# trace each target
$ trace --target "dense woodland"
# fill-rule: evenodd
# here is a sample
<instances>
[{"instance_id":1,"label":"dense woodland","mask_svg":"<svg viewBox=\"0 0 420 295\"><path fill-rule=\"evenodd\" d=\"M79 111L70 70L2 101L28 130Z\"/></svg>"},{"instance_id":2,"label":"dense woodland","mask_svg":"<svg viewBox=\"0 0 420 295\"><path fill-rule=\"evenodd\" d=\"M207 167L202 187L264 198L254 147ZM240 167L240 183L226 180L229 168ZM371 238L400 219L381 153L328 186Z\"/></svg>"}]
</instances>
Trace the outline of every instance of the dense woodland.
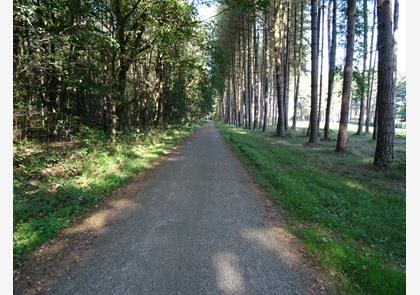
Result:
<instances>
[{"instance_id":1,"label":"dense woodland","mask_svg":"<svg viewBox=\"0 0 420 295\"><path fill-rule=\"evenodd\" d=\"M276 125L276 134L280 137L288 136L288 128L296 129L296 120L309 119L307 135L310 143L333 139L330 135L331 106L334 99L340 99L339 129L336 147L336 152L346 152L349 119L353 119L358 126L356 135L372 132L372 139L377 141L374 164L380 166L392 163L396 116L405 121L405 79L401 76L397 82L396 42L394 36L398 27L399 1L342 1L338 0L300 1L238 1L225 1L219 8L222 13L217 20L215 33L218 50L214 58L217 78L218 110L220 118L229 124L265 131L267 125ZM301 97L302 77L310 73L310 97ZM344 51L344 60L338 59L337 53L340 48Z\"/></svg>"},{"instance_id":2,"label":"dense woodland","mask_svg":"<svg viewBox=\"0 0 420 295\"><path fill-rule=\"evenodd\" d=\"M103 130L110 138L115 139L118 132L147 129L151 126L179 123L200 118L211 110L211 94L208 88L209 78L205 67L208 62L207 54L208 40L206 27L197 20L195 7L183 1L168 0L134 1L114 0L110 1L92 0L48 1L16 0L14 7L14 140L37 139L45 141L67 139L78 132L82 125Z\"/></svg>"}]
</instances>

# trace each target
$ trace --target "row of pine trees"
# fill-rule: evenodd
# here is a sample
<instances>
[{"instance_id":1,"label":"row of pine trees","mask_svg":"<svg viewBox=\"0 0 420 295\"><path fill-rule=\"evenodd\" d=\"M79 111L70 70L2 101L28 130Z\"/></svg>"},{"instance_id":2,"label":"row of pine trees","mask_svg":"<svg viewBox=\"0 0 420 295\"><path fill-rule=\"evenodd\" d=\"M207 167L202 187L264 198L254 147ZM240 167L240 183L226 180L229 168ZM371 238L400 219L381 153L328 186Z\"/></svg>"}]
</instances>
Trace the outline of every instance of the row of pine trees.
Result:
<instances>
[{"instance_id":1,"label":"row of pine trees","mask_svg":"<svg viewBox=\"0 0 420 295\"><path fill-rule=\"evenodd\" d=\"M268 125L276 125L276 134L280 137L287 136L289 128L295 129L301 106L300 90L302 77L306 72L310 72L310 108L309 123L307 135L311 144L322 140L330 140L331 105L334 95L338 92L341 97L340 121L336 147L336 152L346 152L350 103L352 95L358 95L360 102L357 135L370 131L370 125L375 125L372 136L376 143L374 164L378 166L387 166L393 162L393 143L395 131L395 91L397 68L395 52L396 48L395 33L398 27L399 1L371 0L310 0L280 0L276 1L262 0L231 0L222 2L215 28L212 77L213 85L218 91L218 115L227 123L265 131ZM343 66L339 66L337 60L337 50L339 46L343 47L345 56ZM327 85L323 85L324 63L328 66ZM293 105L293 113L289 127L289 104ZM326 100L322 98L323 86L327 88ZM337 85L337 76L341 77L342 85ZM322 112L324 116L324 126L320 126ZM328 62L323 61L325 49ZM357 68L353 63L357 60ZM374 87L377 93L375 98Z\"/></svg>"}]
</instances>

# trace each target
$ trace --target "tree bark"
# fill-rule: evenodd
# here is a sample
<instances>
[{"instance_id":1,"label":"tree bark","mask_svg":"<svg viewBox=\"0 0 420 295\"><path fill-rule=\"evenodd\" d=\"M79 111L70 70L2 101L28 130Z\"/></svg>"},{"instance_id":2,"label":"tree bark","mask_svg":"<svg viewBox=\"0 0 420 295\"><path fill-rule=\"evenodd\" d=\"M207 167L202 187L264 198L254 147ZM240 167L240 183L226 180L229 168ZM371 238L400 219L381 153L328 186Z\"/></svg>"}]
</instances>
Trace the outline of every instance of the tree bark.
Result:
<instances>
[{"instance_id":1,"label":"tree bark","mask_svg":"<svg viewBox=\"0 0 420 295\"><path fill-rule=\"evenodd\" d=\"M374 8L372 25L371 30L371 39L370 46L369 59L368 80L367 90L366 95L367 105L366 110L365 131L367 133L369 132L371 112L371 105L372 99L371 101L372 95L373 81L374 71L376 63L376 46L374 51L374 36L376 21L376 0L374 0ZM373 53L375 50L375 56L374 61L372 66L372 59Z\"/></svg>"},{"instance_id":2,"label":"tree bark","mask_svg":"<svg viewBox=\"0 0 420 295\"><path fill-rule=\"evenodd\" d=\"M305 2L301 0L300 11L300 18L299 39L299 45L297 54L295 54L296 56L295 68L294 72L296 73L296 77L294 85L295 87L294 92L295 90L294 97L294 105L293 118L292 129L296 129L297 112L297 108L299 95L300 75L301 63L301 58L303 42L303 32L304 12ZM297 42L296 37L295 38L295 42ZM297 8L296 11L297 13Z\"/></svg>"},{"instance_id":3,"label":"tree bark","mask_svg":"<svg viewBox=\"0 0 420 295\"><path fill-rule=\"evenodd\" d=\"M265 12L264 15L264 23L262 51L262 62L261 69L262 75L261 80L263 100L263 118L262 131L265 132L266 130L267 125L268 99L267 94L268 96L268 81L267 76L268 66L268 62L267 62L269 57L267 53L268 37L268 21L267 12Z\"/></svg>"},{"instance_id":4,"label":"tree bark","mask_svg":"<svg viewBox=\"0 0 420 295\"><path fill-rule=\"evenodd\" d=\"M345 152L347 148L347 129L349 110L349 105L351 92L352 74L354 46L355 23L356 5L356 0L348 0L348 13L347 34L346 41L347 39L346 50L346 57L344 69L343 88L342 100L340 116L340 122L336 148L336 152Z\"/></svg>"},{"instance_id":5,"label":"tree bark","mask_svg":"<svg viewBox=\"0 0 420 295\"><path fill-rule=\"evenodd\" d=\"M334 89L335 67L336 53L337 37L336 39L337 33L337 0L330 0L329 5L329 13L332 7L331 28L331 40L329 40L329 67L328 82L328 86L327 103L325 116L324 135L324 140L329 140L329 126L331 107L332 97ZM328 35L330 35L330 29L328 29ZM330 21L327 22L330 24Z\"/></svg>"},{"instance_id":6,"label":"tree bark","mask_svg":"<svg viewBox=\"0 0 420 295\"><path fill-rule=\"evenodd\" d=\"M377 104L378 113L376 150L375 149L374 166L388 166L392 164L394 155L393 150L395 126L394 117L395 81L396 68L395 57L395 44L393 28L392 8L391 1L387 0L378 0L377 8L378 18L378 37L377 41L378 47L378 81ZM398 25L394 23L394 29Z\"/></svg>"},{"instance_id":7,"label":"tree bark","mask_svg":"<svg viewBox=\"0 0 420 295\"><path fill-rule=\"evenodd\" d=\"M362 132L364 120L365 112L365 102L366 80L365 82L366 74L366 70L368 43L368 16L367 9L368 5L367 0L363 0L363 17L364 21L363 28L363 63L362 76L363 82L360 93L361 94L360 109L359 114L358 129L356 133L356 135L360 135Z\"/></svg>"},{"instance_id":8,"label":"tree bark","mask_svg":"<svg viewBox=\"0 0 420 295\"><path fill-rule=\"evenodd\" d=\"M231 66L232 72L232 78L231 76L232 82L233 101L232 114L232 118L233 122L232 122L236 127L237 123L237 106L236 87L236 73L235 69L236 65L236 61L235 48L233 48L232 53L232 62Z\"/></svg>"},{"instance_id":9,"label":"tree bark","mask_svg":"<svg viewBox=\"0 0 420 295\"><path fill-rule=\"evenodd\" d=\"M310 123L310 127L309 142L311 143L318 142L317 110L318 88L318 53L319 49L318 38L319 33L318 20L318 6L319 0L311 0L311 102Z\"/></svg>"},{"instance_id":10,"label":"tree bark","mask_svg":"<svg viewBox=\"0 0 420 295\"><path fill-rule=\"evenodd\" d=\"M254 115L253 130L256 130L258 123L259 100L258 95L258 86L257 88L258 80L258 46L259 36L257 33L257 21L255 9L254 10L254 18L253 20L254 24L253 28L254 34L253 32L254 41L253 39L254 49L254 82L253 80L254 86Z\"/></svg>"},{"instance_id":11,"label":"tree bark","mask_svg":"<svg viewBox=\"0 0 420 295\"><path fill-rule=\"evenodd\" d=\"M284 112L284 128L287 133L288 127L288 109L289 101L290 67L290 24L291 14L290 12L291 2L287 2L289 3L286 3L287 7L286 14L287 19L286 32L286 36L285 41L286 39L285 50L285 57L284 72L285 70L284 77Z\"/></svg>"},{"instance_id":12,"label":"tree bark","mask_svg":"<svg viewBox=\"0 0 420 295\"><path fill-rule=\"evenodd\" d=\"M282 7L280 6L281 2L276 5L276 19L274 27L274 43L275 65L276 84L277 96L277 108L278 112L276 132L277 136L281 137L285 135L284 121L284 106L283 102L284 98L284 93L283 89L284 83L284 79L283 74L284 74L282 62L281 46L282 36L282 20L283 16L281 12Z\"/></svg>"},{"instance_id":13,"label":"tree bark","mask_svg":"<svg viewBox=\"0 0 420 295\"><path fill-rule=\"evenodd\" d=\"M320 75L319 90L319 94L318 115L317 122L318 124L318 133L319 131L319 126L321 121L321 117L322 97L323 75L323 66L324 46L324 18L325 13L324 0L322 0L320 8L321 20L321 48L320 53L321 57L320 68Z\"/></svg>"},{"instance_id":14,"label":"tree bark","mask_svg":"<svg viewBox=\"0 0 420 295\"><path fill-rule=\"evenodd\" d=\"M252 30L251 28L252 26L250 18L248 16L247 21L247 40L247 55L248 53L247 62L247 78L248 108L248 124L247 128L251 130L252 122L252 102L253 98L252 71L252 40L251 36L252 34Z\"/></svg>"}]
</instances>

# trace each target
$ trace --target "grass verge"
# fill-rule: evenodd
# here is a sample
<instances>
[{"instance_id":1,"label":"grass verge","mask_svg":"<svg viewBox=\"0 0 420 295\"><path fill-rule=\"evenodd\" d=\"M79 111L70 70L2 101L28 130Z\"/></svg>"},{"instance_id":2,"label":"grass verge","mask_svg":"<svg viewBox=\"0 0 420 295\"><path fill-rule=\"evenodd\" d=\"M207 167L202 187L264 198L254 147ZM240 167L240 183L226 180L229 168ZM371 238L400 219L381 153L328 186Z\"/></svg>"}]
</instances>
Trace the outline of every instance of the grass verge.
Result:
<instances>
[{"instance_id":1,"label":"grass verge","mask_svg":"<svg viewBox=\"0 0 420 295\"><path fill-rule=\"evenodd\" d=\"M396 158L394 167L386 170L377 170L371 164L373 159L374 145L369 135L357 136L349 136L349 151L345 154L334 153L335 141L321 142L315 145L306 145L307 139L304 135L306 130L300 129L291 132L289 137L282 139L275 137L273 130L266 133L230 127L218 122L216 125L250 173L254 180L282 207L287 210L287 222L291 231L300 238L307 251L314 256L322 267L336 279L345 294L405 294L405 138L399 137L395 140ZM336 138L333 133L330 138Z\"/></svg>"},{"instance_id":2,"label":"grass verge","mask_svg":"<svg viewBox=\"0 0 420 295\"><path fill-rule=\"evenodd\" d=\"M106 139L103 133L87 128L82 131L72 143L60 142L48 145L32 142L23 142L14 145L14 178L13 182L14 194L14 250L13 257L15 266L19 265L31 252L44 243L56 236L59 231L70 224L75 219L112 192L141 172L153 161L166 154L186 137L199 127L199 122L182 126L171 126L167 128L151 130L145 134L141 133L133 133L122 135L114 144Z\"/></svg>"}]
</instances>

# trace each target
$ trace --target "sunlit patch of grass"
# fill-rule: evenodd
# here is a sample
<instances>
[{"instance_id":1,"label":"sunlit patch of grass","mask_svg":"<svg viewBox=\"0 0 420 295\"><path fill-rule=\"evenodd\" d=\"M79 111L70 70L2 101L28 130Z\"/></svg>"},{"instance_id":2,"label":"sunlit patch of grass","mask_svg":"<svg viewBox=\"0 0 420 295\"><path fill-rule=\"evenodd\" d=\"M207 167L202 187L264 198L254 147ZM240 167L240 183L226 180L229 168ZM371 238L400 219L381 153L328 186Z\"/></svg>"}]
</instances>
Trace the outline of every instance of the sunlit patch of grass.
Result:
<instances>
[{"instance_id":1,"label":"sunlit patch of grass","mask_svg":"<svg viewBox=\"0 0 420 295\"><path fill-rule=\"evenodd\" d=\"M349 152L345 154L334 153L335 141L323 141L315 145L306 145L305 129L290 130L289 136L281 139L275 136L272 128L266 133L229 127L222 124L216 125L246 166L253 178L280 205L288 211L287 221L291 229L301 240L308 251L314 255L325 270L336 278L346 294L404 294L405 290L405 138L396 138L396 163L392 168L385 170L378 170L371 165L375 144L369 135L355 136L349 135Z\"/></svg>"},{"instance_id":2,"label":"sunlit patch of grass","mask_svg":"<svg viewBox=\"0 0 420 295\"><path fill-rule=\"evenodd\" d=\"M113 191L124 184L137 174L150 166L152 162L168 152L184 138L196 129L202 123L195 123L184 126L172 126L162 129L152 129L146 134L133 133L121 135L118 141L114 143L109 141L98 131L86 128L73 144L58 144L48 145L31 142L23 142L14 145L14 264L18 264L35 249L56 235L58 231L69 225L73 219L83 213Z\"/></svg>"}]
</instances>

